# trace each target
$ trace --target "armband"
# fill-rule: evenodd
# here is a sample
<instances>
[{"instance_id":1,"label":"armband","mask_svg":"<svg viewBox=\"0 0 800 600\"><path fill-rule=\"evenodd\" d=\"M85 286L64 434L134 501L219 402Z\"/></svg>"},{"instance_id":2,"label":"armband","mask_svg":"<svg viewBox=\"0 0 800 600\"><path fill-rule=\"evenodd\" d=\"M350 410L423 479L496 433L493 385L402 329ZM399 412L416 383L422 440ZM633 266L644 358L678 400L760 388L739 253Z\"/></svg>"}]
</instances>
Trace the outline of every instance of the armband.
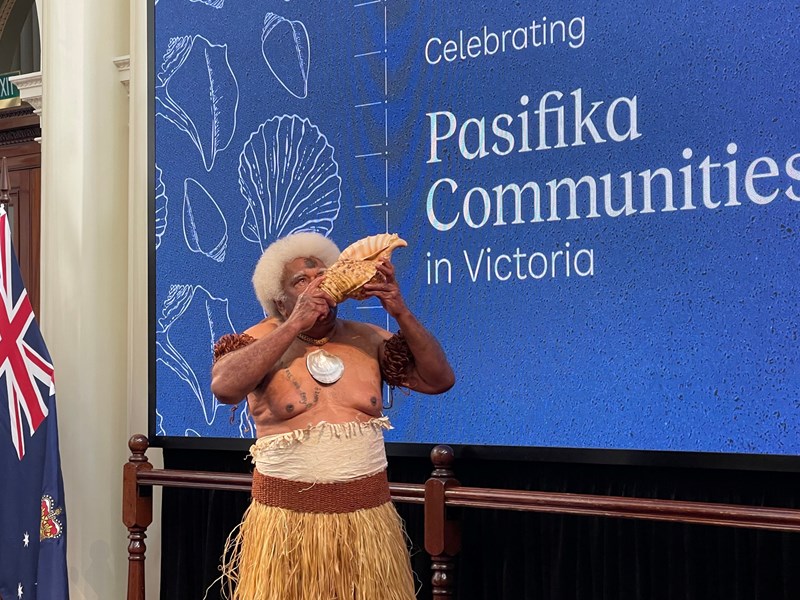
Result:
<instances>
[{"instance_id":1,"label":"armband","mask_svg":"<svg viewBox=\"0 0 800 600\"><path fill-rule=\"evenodd\" d=\"M385 342L383 358L381 369L384 380L391 386L407 386L407 374L409 369L413 367L415 359L401 330L394 335Z\"/></svg>"},{"instance_id":2,"label":"armband","mask_svg":"<svg viewBox=\"0 0 800 600\"><path fill-rule=\"evenodd\" d=\"M229 353L244 347L245 347L257 340L248 334L244 333L242 334L228 334L223 336L214 344L213 351L213 363L217 362L221 357Z\"/></svg>"}]
</instances>

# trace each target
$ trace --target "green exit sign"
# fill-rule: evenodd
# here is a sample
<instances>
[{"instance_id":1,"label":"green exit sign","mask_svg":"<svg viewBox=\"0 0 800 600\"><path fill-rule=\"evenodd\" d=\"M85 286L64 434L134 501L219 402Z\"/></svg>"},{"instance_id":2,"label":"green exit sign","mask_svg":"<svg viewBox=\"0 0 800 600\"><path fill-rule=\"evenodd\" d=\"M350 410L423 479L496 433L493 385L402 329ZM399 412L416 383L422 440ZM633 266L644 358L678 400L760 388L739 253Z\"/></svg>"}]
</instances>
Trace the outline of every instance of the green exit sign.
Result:
<instances>
[{"instance_id":1,"label":"green exit sign","mask_svg":"<svg viewBox=\"0 0 800 600\"><path fill-rule=\"evenodd\" d=\"M19 75L20 71L10 72L11 73L0 74L0 108L4 108L14 106L18 106L21 104L20 91L10 80L11 76Z\"/></svg>"}]
</instances>

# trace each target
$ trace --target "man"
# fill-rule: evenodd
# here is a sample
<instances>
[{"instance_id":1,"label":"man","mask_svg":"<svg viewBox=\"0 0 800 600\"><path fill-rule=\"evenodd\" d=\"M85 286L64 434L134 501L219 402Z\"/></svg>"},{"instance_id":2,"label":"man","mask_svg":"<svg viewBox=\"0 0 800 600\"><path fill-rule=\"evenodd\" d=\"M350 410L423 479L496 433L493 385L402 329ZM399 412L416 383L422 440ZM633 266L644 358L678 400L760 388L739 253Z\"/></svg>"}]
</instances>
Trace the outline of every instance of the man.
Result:
<instances>
[{"instance_id":1,"label":"man","mask_svg":"<svg viewBox=\"0 0 800 600\"><path fill-rule=\"evenodd\" d=\"M251 448L254 464L253 499L237 535L226 550L223 569L236 600L411 600L415 593L402 526L389 497L382 431L391 427L381 413L382 381L429 394L442 393L454 385L454 374L438 342L415 318L402 298L390 261L378 267L386 282L365 284L366 297L376 297L398 324L402 333L394 335L373 325L337 319L337 308L320 286L326 269L340 254L332 241L317 233L300 233L278 240L263 253L253 275L254 290L269 317L241 334L223 337L216 345L211 390L222 403L237 403L246 395L259 440Z\"/></svg>"}]
</instances>

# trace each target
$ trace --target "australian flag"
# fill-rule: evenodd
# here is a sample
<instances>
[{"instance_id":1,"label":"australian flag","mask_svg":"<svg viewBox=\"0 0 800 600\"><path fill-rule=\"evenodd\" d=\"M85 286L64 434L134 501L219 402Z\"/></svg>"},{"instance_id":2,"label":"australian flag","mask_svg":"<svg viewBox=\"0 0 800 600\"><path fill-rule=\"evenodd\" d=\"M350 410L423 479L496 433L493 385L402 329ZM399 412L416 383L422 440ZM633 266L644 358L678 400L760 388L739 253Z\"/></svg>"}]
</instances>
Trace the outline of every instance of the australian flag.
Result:
<instances>
[{"instance_id":1,"label":"australian flag","mask_svg":"<svg viewBox=\"0 0 800 600\"><path fill-rule=\"evenodd\" d=\"M33 313L12 246L8 216L0 205L0 600L64 600L69 598L66 562L66 538L67 524L58 444L53 367Z\"/></svg>"}]
</instances>

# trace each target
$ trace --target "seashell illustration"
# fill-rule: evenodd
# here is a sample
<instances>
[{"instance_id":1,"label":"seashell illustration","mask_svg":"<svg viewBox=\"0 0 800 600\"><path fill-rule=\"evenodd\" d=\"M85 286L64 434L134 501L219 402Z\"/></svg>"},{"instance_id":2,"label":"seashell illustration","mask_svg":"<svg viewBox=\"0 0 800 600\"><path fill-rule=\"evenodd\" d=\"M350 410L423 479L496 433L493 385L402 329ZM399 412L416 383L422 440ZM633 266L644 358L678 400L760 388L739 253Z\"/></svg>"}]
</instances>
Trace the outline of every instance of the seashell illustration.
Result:
<instances>
[{"instance_id":1,"label":"seashell illustration","mask_svg":"<svg viewBox=\"0 0 800 600\"><path fill-rule=\"evenodd\" d=\"M241 402L242 406L239 410L239 424L238 428L240 437L245 438L251 438L255 437L256 428L255 423L250 413L248 403L246 402Z\"/></svg>"},{"instance_id":2,"label":"seashell illustration","mask_svg":"<svg viewBox=\"0 0 800 600\"><path fill-rule=\"evenodd\" d=\"M339 258L326 272L325 279L320 283L320 288L338 304L348 298L362 300L366 298L363 288L365 284L372 282L382 282L386 279L377 269L378 264L390 259L392 253L396 248L408 246L406 242L396 234L380 234L361 239L347 247L341 254Z\"/></svg>"},{"instance_id":3,"label":"seashell illustration","mask_svg":"<svg viewBox=\"0 0 800 600\"><path fill-rule=\"evenodd\" d=\"M245 144L239 158L239 188L247 203L241 232L245 239L260 245L262 250L275 239L301 231L311 231L329 235L341 208L341 179L338 173L338 165L333 157L334 151L318 128L308 120L292 114L270 119L258 127Z\"/></svg>"},{"instance_id":4,"label":"seashell illustration","mask_svg":"<svg viewBox=\"0 0 800 600\"><path fill-rule=\"evenodd\" d=\"M227 45L215 45L199 35L171 38L157 77L156 94L156 114L164 118L186 133L200 152L206 170L211 171L217 154L228 147L235 133L239 93L238 83L228 61Z\"/></svg>"},{"instance_id":5,"label":"seashell illustration","mask_svg":"<svg viewBox=\"0 0 800 600\"><path fill-rule=\"evenodd\" d=\"M344 370L344 363L340 358L327 352L323 349L319 349L309 354L306 359L307 367L309 372L316 381L325 384L331 384L336 382L342 377Z\"/></svg>"},{"instance_id":6,"label":"seashell illustration","mask_svg":"<svg viewBox=\"0 0 800 600\"><path fill-rule=\"evenodd\" d=\"M227 223L222 212L216 202L202 185L192 178L187 178L184 183L183 226L186 244L192 252L200 253L218 262L224 262L228 240L227 229Z\"/></svg>"},{"instance_id":7,"label":"seashell illustration","mask_svg":"<svg viewBox=\"0 0 800 600\"><path fill-rule=\"evenodd\" d=\"M306 98L308 91L308 77L310 65L310 42L305 25L300 21L290 21L283 17L270 12L265 15L262 33L262 54L269 68L285 89L297 98Z\"/></svg>"},{"instance_id":8,"label":"seashell illustration","mask_svg":"<svg viewBox=\"0 0 800 600\"><path fill-rule=\"evenodd\" d=\"M189 386L194 400L199 404L206 424L210 425L214 422L217 410L221 405L210 391L210 366L212 362L214 342L223 335L235 332L228 313L228 299L213 297L203 286L185 285L172 285L164 302L156 333L156 359L170 369Z\"/></svg>"},{"instance_id":9,"label":"seashell illustration","mask_svg":"<svg viewBox=\"0 0 800 600\"><path fill-rule=\"evenodd\" d=\"M193 4L198 2L214 8L219 9L223 8L225 0L190 0Z\"/></svg>"},{"instance_id":10,"label":"seashell illustration","mask_svg":"<svg viewBox=\"0 0 800 600\"><path fill-rule=\"evenodd\" d=\"M156 416L156 435L163 436L167 435L166 430L164 426L164 418L157 409L155 412Z\"/></svg>"},{"instance_id":11,"label":"seashell illustration","mask_svg":"<svg viewBox=\"0 0 800 600\"><path fill-rule=\"evenodd\" d=\"M155 224L156 250L160 246L161 240L166 229L168 212L168 198L166 194L165 186L162 180L162 170L155 164L156 189L155 187Z\"/></svg>"}]
</instances>

